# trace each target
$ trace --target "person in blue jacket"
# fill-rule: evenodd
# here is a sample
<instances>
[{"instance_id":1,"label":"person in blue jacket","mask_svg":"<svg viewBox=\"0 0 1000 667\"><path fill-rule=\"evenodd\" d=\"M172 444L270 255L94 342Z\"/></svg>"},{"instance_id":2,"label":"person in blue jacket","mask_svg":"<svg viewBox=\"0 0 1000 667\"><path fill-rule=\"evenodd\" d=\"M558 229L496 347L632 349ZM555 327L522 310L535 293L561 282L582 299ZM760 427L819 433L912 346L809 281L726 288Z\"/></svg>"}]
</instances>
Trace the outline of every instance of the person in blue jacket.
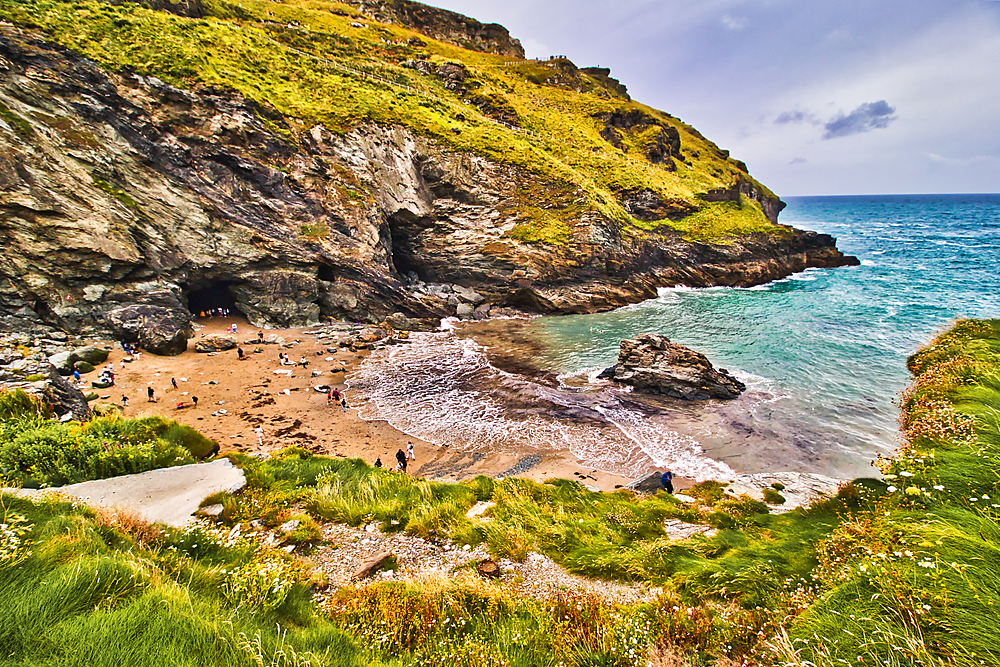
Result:
<instances>
[{"instance_id":1,"label":"person in blue jacket","mask_svg":"<svg viewBox=\"0 0 1000 667\"><path fill-rule=\"evenodd\" d=\"M669 494L673 494L674 492L673 484L672 483L673 475L671 471L667 470L662 475L662 482L664 487Z\"/></svg>"}]
</instances>

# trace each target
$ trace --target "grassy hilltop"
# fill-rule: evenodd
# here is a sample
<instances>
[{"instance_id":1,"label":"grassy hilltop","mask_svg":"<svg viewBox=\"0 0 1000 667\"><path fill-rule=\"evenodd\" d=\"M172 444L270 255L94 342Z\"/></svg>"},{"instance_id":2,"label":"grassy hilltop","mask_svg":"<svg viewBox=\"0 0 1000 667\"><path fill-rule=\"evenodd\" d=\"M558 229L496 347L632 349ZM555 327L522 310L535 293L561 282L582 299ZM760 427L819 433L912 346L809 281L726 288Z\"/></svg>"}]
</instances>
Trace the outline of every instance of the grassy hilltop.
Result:
<instances>
[{"instance_id":1,"label":"grassy hilltop","mask_svg":"<svg viewBox=\"0 0 1000 667\"><path fill-rule=\"evenodd\" d=\"M430 482L367 467L362 461L324 459L294 448L266 462L237 456L249 479L245 492L210 499L224 505L221 523L180 530L155 528L129 518L51 498L32 502L3 495L0 552L0 664L119 665L201 665L886 665L994 665L999 663L1000 547L1000 321L963 321L909 359L916 380L901 400L903 444L895 458L879 461L885 481L859 480L843 486L837 496L779 516L749 498L724 497L715 482L695 486L696 505L682 503L665 493L640 499L627 492L592 493L575 482L477 479L460 485ZM570 594L536 598L514 595L501 584L467 575L419 583L377 582L326 590L323 604L314 604L311 591L325 588L307 556L324 522L379 523L383 530L487 546L494 556L518 560L537 550L579 575L660 585L663 590L651 603L629 604ZM35 427L41 440L50 429L37 420L37 406L7 398L2 427L27 444ZM718 532L673 542L665 534L665 519L712 525ZM268 529L292 517L301 523L286 540L299 548L293 557L265 539ZM483 499L495 503L484 519L467 519L467 509ZM134 432L125 421L104 431Z\"/></svg>"},{"instance_id":2,"label":"grassy hilltop","mask_svg":"<svg viewBox=\"0 0 1000 667\"><path fill-rule=\"evenodd\" d=\"M268 123L291 139L318 123L340 134L366 122L403 125L450 148L521 166L540 180L540 185L526 187L509 206L526 220L512 235L522 241L555 244L565 242L572 223L588 210L650 231L662 227L681 231L689 239L722 241L735 235L778 230L767 217L776 217L777 197L746 174L746 167L677 118L630 100L623 87L601 70L581 70L564 58L541 62L472 50L430 38L404 26L375 22L348 5L325 1L204 0L204 18L190 18L126 3L119 6L93 0L2 0L0 20L42 29L47 39L86 56L106 69L154 76L184 89L199 85L231 88L277 114L268 113ZM651 206L641 210L628 201L641 192L656 193Z\"/></svg>"}]
</instances>

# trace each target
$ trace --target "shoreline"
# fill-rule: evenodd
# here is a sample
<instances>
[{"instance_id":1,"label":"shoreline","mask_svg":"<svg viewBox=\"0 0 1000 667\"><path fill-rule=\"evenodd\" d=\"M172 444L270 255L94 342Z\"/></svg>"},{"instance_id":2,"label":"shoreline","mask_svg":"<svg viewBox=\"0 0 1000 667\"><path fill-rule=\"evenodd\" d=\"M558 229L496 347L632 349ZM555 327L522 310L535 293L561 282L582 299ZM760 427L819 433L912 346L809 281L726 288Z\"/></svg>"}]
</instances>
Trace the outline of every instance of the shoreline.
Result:
<instances>
[{"instance_id":1,"label":"shoreline","mask_svg":"<svg viewBox=\"0 0 1000 667\"><path fill-rule=\"evenodd\" d=\"M531 451L516 454L463 451L431 443L397 429L385 419L363 420L344 378L366 358L370 352L334 348L312 336L306 328L263 330L266 336L276 335L284 344L242 344L247 359L240 361L235 349L216 353L195 353L194 346L203 335L225 333L227 325L238 324L237 340L251 340L258 331L240 317L200 319L187 351L171 358L142 352L139 359L122 367L123 350L115 346L104 365L115 365L115 386L97 391L101 401L121 405L122 394L129 398L124 417L159 415L193 427L219 444L221 454L236 452L251 454L266 453L297 445L319 455L362 459L371 465L379 457L385 467L395 467L395 453L413 443L415 459L408 464L408 474L438 481L463 481L481 474L492 476L520 476L540 482L554 478L574 479L605 492L628 484L633 479L583 466L568 450ZM327 405L326 395L312 389L322 383L345 393L349 409L345 413L339 405ZM286 351L291 358L306 358L309 363L306 368L279 365L278 351ZM253 430L259 425L264 431L262 447ZM147 402L147 386L154 389L156 402ZM82 376L88 387L98 371ZM331 368L344 368L346 372L330 373ZM192 405L192 396L198 396L198 406Z\"/></svg>"}]
</instances>

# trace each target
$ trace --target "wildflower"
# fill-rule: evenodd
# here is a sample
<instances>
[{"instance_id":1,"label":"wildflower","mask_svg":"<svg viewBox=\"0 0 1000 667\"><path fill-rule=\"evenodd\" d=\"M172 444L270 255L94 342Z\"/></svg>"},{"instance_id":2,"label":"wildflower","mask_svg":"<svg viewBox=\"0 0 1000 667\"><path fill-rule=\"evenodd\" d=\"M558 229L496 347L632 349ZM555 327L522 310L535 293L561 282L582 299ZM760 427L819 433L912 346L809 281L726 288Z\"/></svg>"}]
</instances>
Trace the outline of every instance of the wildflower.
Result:
<instances>
[{"instance_id":1,"label":"wildflower","mask_svg":"<svg viewBox=\"0 0 1000 667\"><path fill-rule=\"evenodd\" d=\"M897 487L890 485L887 489L888 492L893 493L897 491ZM887 511L886 515L890 514Z\"/></svg>"},{"instance_id":2,"label":"wildflower","mask_svg":"<svg viewBox=\"0 0 1000 667\"><path fill-rule=\"evenodd\" d=\"M942 491L943 491L945 487L942 485L936 485L933 487L935 490Z\"/></svg>"}]
</instances>

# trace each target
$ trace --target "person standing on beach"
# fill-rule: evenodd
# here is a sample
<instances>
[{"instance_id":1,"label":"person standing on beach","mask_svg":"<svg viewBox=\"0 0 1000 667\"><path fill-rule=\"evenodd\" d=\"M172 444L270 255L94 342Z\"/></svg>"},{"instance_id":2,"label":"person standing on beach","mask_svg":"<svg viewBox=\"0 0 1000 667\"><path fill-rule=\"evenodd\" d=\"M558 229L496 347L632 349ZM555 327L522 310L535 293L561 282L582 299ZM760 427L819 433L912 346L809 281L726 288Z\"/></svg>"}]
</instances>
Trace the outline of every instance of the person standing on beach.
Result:
<instances>
[{"instance_id":1,"label":"person standing on beach","mask_svg":"<svg viewBox=\"0 0 1000 667\"><path fill-rule=\"evenodd\" d=\"M122 394L122 404L123 408L128 406L128 399L127 395Z\"/></svg>"},{"instance_id":2,"label":"person standing on beach","mask_svg":"<svg viewBox=\"0 0 1000 667\"><path fill-rule=\"evenodd\" d=\"M192 400L194 407L197 407L198 401L198 397L196 396L192 396Z\"/></svg>"},{"instance_id":3,"label":"person standing on beach","mask_svg":"<svg viewBox=\"0 0 1000 667\"><path fill-rule=\"evenodd\" d=\"M405 473L407 466L407 462L406 455L402 449L399 449L396 454L396 458L398 463L397 468L398 471Z\"/></svg>"},{"instance_id":4,"label":"person standing on beach","mask_svg":"<svg viewBox=\"0 0 1000 667\"><path fill-rule=\"evenodd\" d=\"M406 460L414 460L414 450L412 442L408 442L406 453Z\"/></svg>"},{"instance_id":5,"label":"person standing on beach","mask_svg":"<svg viewBox=\"0 0 1000 667\"><path fill-rule=\"evenodd\" d=\"M667 493L672 494L674 493L674 488L672 482L673 476L671 471L667 469L662 475L662 479L663 485L667 492Z\"/></svg>"},{"instance_id":6,"label":"person standing on beach","mask_svg":"<svg viewBox=\"0 0 1000 667\"><path fill-rule=\"evenodd\" d=\"M149 386L147 388L147 402L156 402L154 396L155 392L153 387Z\"/></svg>"},{"instance_id":7,"label":"person standing on beach","mask_svg":"<svg viewBox=\"0 0 1000 667\"><path fill-rule=\"evenodd\" d=\"M263 438L264 432L262 427L258 425L254 430L254 431L258 438L259 447L263 447Z\"/></svg>"},{"instance_id":8,"label":"person standing on beach","mask_svg":"<svg viewBox=\"0 0 1000 667\"><path fill-rule=\"evenodd\" d=\"M171 378L171 383L174 389L178 389L178 384L175 378Z\"/></svg>"},{"instance_id":9,"label":"person standing on beach","mask_svg":"<svg viewBox=\"0 0 1000 667\"><path fill-rule=\"evenodd\" d=\"M347 408L346 397L341 399L342 412L346 413L347 412Z\"/></svg>"}]
</instances>

